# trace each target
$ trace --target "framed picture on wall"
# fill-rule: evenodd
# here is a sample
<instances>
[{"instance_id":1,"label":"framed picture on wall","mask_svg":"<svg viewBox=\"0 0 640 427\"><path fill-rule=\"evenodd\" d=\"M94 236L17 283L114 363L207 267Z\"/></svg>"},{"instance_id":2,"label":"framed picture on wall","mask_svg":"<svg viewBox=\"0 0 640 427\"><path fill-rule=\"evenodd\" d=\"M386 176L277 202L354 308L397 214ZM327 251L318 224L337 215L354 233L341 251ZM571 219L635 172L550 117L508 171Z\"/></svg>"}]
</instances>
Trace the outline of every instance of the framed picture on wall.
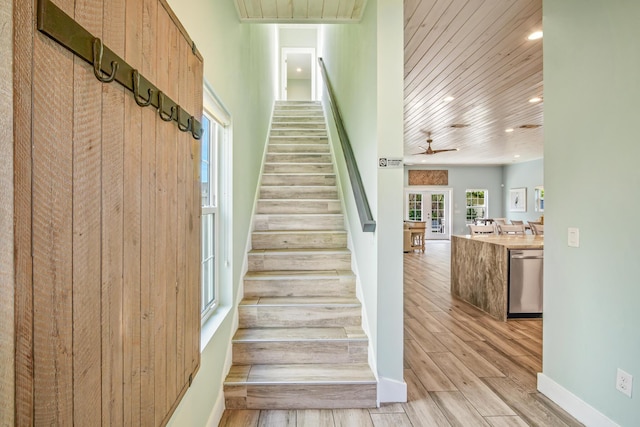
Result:
<instances>
[{"instance_id":1,"label":"framed picture on wall","mask_svg":"<svg viewBox=\"0 0 640 427\"><path fill-rule=\"evenodd\" d=\"M509 196L509 208L510 212L526 212L526 188L514 188L510 189Z\"/></svg>"}]
</instances>

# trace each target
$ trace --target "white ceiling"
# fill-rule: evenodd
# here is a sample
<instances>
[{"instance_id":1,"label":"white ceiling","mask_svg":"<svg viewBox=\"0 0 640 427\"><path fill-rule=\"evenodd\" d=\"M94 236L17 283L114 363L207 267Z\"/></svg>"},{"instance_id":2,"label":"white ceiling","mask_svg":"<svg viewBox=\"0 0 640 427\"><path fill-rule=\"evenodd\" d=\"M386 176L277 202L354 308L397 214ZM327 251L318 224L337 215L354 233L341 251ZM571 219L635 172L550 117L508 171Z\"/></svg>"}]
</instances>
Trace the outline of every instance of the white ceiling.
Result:
<instances>
[{"instance_id":1,"label":"white ceiling","mask_svg":"<svg viewBox=\"0 0 640 427\"><path fill-rule=\"evenodd\" d=\"M542 30L542 0L404 0L405 79L404 148L405 164L443 165L466 164L507 164L537 159L543 157L543 102L532 104L529 99L543 96L542 40L529 41L526 37L535 30ZM282 22L319 22L323 23L357 21L361 18L367 0L234 0L242 21ZM431 132L433 150L452 148L460 150L432 155L415 154L426 149L426 132ZM455 98L449 102L443 101L448 95ZM513 133L504 132L512 127Z\"/></svg>"},{"instance_id":2,"label":"white ceiling","mask_svg":"<svg viewBox=\"0 0 640 427\"><path fill-rule=\"evenodd\" d=\"M311 67L316 64L312 60L311 53L288 53L287 56L287 78L296 80L297 79L302 79L307 80L311 79Z\"/></svg>"}]
</instances>

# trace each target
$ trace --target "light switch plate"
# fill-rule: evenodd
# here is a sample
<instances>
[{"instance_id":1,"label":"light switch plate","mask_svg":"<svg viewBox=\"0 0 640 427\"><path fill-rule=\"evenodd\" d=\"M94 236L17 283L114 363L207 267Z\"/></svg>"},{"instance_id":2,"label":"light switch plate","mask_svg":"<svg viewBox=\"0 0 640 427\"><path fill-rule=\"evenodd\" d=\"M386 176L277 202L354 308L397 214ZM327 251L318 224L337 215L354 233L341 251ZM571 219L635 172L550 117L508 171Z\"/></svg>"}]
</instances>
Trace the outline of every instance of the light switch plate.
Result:
<instances>
[{"instance_id":1,"label":"light switch plate","mask_svg":"<svg viewBox=\"0 0 640 427\"><path fill-rule=\"evenodd\" d=\"M570 227L569 229L568 227L568 246L571 247L579 247L579 229Z\"/></svg>"}]
</instances>

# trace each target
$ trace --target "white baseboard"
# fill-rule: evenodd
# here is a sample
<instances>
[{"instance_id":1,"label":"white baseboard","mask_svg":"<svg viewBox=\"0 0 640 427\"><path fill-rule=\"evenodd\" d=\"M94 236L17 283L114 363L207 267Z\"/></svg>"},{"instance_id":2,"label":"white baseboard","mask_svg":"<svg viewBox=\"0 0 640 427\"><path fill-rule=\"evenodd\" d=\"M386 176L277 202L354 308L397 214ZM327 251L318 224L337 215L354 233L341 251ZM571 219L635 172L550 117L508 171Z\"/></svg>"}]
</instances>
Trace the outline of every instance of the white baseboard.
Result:
<instances>
[{"instance_id":1,"label":"white baseboard","mask_svg":"<svg viewBox=\"0 0 640 427\"><path fill-rule=\"evenodd\" d=\"M403 381L392 380L388 378L380 377L378 381L378 403L388 403L407 402L407 384Z\"/></svg>"},{"instance_id":2,"label":"white baseboard","mask_svg":"<svg viewBox=\"0 0 640 427\"><path fill-rule=\"evenodd\" d=\"M217 427L222 419L223 413L225 409L224 400L224 395L222 387L221 387L216 400L206 424L207 427Z\"/></svg>"},{"instance_id":3,"label":"white baseboard","mask_svg":"<svg viewBox=\"0 0 640 427\"><path fill-rule=\"evenodd\" d=\"M620 426L594 408L550 378L542 373L538 373L537 382L538 391L546 396L579 421L589 427L618 427Z\"/></svg>"}]
</instances>

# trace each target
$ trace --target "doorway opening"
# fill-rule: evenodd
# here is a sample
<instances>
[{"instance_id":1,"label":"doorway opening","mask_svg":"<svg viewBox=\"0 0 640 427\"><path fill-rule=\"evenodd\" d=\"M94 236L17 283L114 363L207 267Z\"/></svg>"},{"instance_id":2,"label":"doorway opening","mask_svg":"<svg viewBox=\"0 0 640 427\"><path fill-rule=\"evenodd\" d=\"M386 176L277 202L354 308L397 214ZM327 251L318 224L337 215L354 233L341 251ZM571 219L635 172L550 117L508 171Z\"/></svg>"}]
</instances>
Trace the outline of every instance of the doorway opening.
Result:
<instances>
[{"instance_id":1,"label":"doorway opening","mask_svg":"<svg viewBox=\"0 0 640 427\"><path fill-rule=\"evenodd\" d=\"M405 219L412 221L418 221L425 222L425 240L449 240L451 235L451 216L450 203L451 189L443 189L445 190L421 191L415 191L407 192L405 205L406 209Z\"/></svg>"},{"instance_id":2,"label":"doorway opening","mask_svg":"<svg viewBox=\"0 0 640 427\"><path fill-rule=\"evenodd\" d=\"M316 100L316 68L315 64L316 48L282 48L282 63L281 67L282 73L282 80L281 85L282 91L281 95L283 100L296 101L309 101Z\"/></svg>"}]
</instances>

